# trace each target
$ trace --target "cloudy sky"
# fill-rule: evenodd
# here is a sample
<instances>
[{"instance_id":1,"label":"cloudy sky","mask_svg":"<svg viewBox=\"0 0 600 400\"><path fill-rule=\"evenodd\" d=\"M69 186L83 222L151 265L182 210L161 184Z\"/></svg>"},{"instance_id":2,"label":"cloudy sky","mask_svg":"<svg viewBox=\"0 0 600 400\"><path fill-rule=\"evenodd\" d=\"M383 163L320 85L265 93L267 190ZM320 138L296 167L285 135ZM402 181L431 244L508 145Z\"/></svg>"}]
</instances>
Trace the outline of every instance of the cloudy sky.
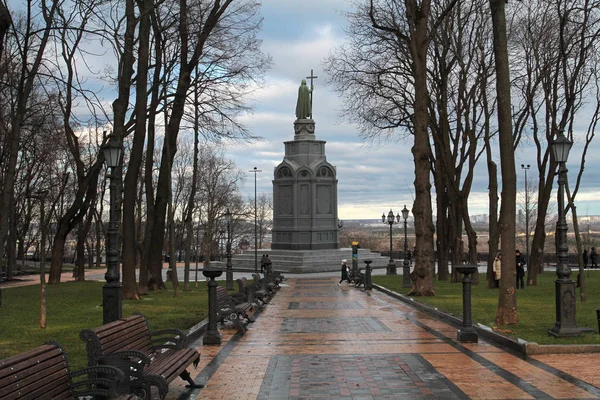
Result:
<instances>
[{"instance_id":1,"label":"cloudy sky","mask_svg":"<svg viewBox=\"0 0 600 400\"><path fill-rule=\"evenodd\" d=\"M263 137L261 141L250 144L228 144L225 155L235 161L240 170L249 171L256 167L263 171L257 174L257 193L271 193L274 168L284 159L284 141L294 140L293 126L298 87L301 81L313 70L316 75L313 108L317 139L326 141L327 160L337 167L339 210L339 219L375 219L392 209L398 213L405 204L410 208L414 199L413 179L414 172L410 142L382 143L364 142L359 136L357 127L340 120L338 116L341 101L326 84L328 79L323 69L323 60L337 47L344 43L346 20L342 12L351 10L352 5L349 0L262 0L263 29L260 35L263 41L263 50L274 58L272 68L265 77L265 85L253 95L254 113L241 118L253 135ZM600 178L597 171L600 167L600 148L597 143L588 154L582 188L577 196L578 215L600 215ZM484 164L480 163L475 172L474 185L469 200L471 215L487 214L487 172ZM526 143L515 153L519 191L524 189L524 171L520 168L520 164L532 164L528 174L531 181L537 182L533 154ZM582 148L576 141L567 165L570 169L569 176L571 183L575 180ZM98 55L92 63L99 74L111 58L111 52L100 48L93 52ZM242 191L245 196L254 196L254 174L249 172ZM12 11L23 7L21 0L7 0ZM585 128L588 118L577 118L576 130ZM115 96L105 92L107 110ZM110 92L110 85L99 84ZM89 81L93 83L95 76L89 76Z\"/></svg>"},{"instance_id":2,"label":"cloudy sky","mask_svg":"<svg viewBox=\"0 0 600 400\"><path fill-rule=\"evenodd\" d=\"M339 119L340 99L326 85L327 77L323 69L323 59L345 40L344 28L346 21L340 11L349 10L352 4L346 0L262 0L262 11L264 21L262 35L264 50L273 57L273 67L266 76L266 86L255 95L256 112L243 118L253 134L265 138L261 142L250 145L236 145L228 148L227 154L243 170L250 170L255 166L263 171L257 175L257 192L271 192L274 167L284 159L284 141L293 140L293 126L297 91L301 80L309 75L312 68L316 74L313 108L317 139L326 141L327 160L337 167L339 208L339 219L366 219L377 218L391 208L397 213L406 203L409 209L414 198L412 156L408 142L382 144L365 142L359 137L357 128ZM580 215L600 215L600 179L592 168L600 164L600 149L595 148L588 157L589 162L584 175L585 187L578 195L578 211ZM469 199L471 214L487 214L487 172L482 163L476 172L475 185ZM516 160L519 190L524 190L524 170L520 169L520 164L531 164L533 168L528 171L528 179L537 179L533 158L528 159L527 154L535 154L523 149L516 152ZM242 191L249 196L254 194L254 174L250 173ZM570 161L580 157L581 149L576 144L571 152ZM574 183L577 164L573 164L570 178Z\"/></svg>"}]
</instances>

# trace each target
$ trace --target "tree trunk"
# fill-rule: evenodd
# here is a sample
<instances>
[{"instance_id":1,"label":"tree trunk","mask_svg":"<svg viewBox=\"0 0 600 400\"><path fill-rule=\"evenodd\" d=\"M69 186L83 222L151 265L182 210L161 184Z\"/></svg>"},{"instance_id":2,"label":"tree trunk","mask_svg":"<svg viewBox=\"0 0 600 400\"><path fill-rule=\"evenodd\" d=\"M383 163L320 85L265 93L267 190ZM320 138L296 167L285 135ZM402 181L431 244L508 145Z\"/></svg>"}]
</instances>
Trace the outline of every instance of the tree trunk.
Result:
<instances>
[{"instance_id":1,"label":"tree trunk","mask_svg":"<svg viewBox=\"0 0 600 400\"><path fill-rule=\"evenodd\" d=\"M123 186L122 243L122 295L124 299L138 299L135 271L136 247L135 222L135 203L137 192L137 181L142 158L145 133L146 103L144 99L147 97L147 70L149 19L148 13L141 9L139 46L138 53L138 69L135 111L135 125L133 141L127 170ZM125 0L125 11L126 25L120 58L120 64L118 80L118 98L113 102L114 124L114 134L121 143L126 134L125 123L131 92L132 77L134 72L134 49L136 21L134 0ZM152 1L143 1L144 6Z\"/></svg>"},{"instance_id":2,"label":"tree trunk","mask_svg":"<svg viewBox=\"0 0 600 400\"><path fill-rule=\"evenodd\" d=\"M432 217L430 170L432 157L428 127L429 120L428 105L429 100L426 73L428 42L428 29L429 1L423 1L419 10L413 1L409 24L414 24L410 42L412 58L412 72L414 79L414 143L412 150L415 166L415 199L412 212L414 217L417 253L415 262L413 286L410 292L411 295L428 296L435 295L434 291L435 257L433 241L434 229Z\"/></svg>"},{"instance_id":3,"label":"tree trunk","mask_svg":"<svg viewBox=\"0 0 600 400\"><path fill-rule=\"evenodd\" d=\"M549 172L545 182L540 182L538 190L538 209L533 238L531 244L531 250L527 281L528 286L533 286L537 285L537 275L543 272L544 265L543 264L545 240L546 238L546 228L545 226L548 206L551 198L554 174ZM550 171L556 170L556 164L550 161Z\"/></svg>"},{"instance_id":4,"label":"tree trunk","mask_svg":"<svg viewBox=\"0 0 600 400\"><path fill-rule=\"evenodd\" d=\"M12 19L9 11L4 4L4 2L0 2L0 58L2 57L5 39L5 36L11 25Z\"/></svg>"},{"instance_id":5,"label":"tree trunk","mask_svg":"<svg viewBox=\"0 0 600 400\"><path fill-rule=\"evenodd\" d=\"M515 277L516 273L515 260L515 226L516 204L516 175L514 159L510 89L510 79L506 33L505 0L490 0L493 27L495 64L497 80L496 88L498 105L499 140L502 182L503 186L499 225L504 256L502 260L502 278L500 282L500 290L498 306L496 317L496 324L504 325L518 323L517 301L515 291Z\"/></svg>"},{"instance_id":6,"label":"tree trunk","mask_svg":"<svg viewBox=\"0 0 600 400\"><path fill-rule=\"evenodd\" d=\"M449 206L448 197L444 184L443 173L443 167L439 157L436 157L436 166L434 174L434 179L436 190L437 222L436 220L437 232L436 241L438 277L438 280L443 281L447 281L449 278L448 261L448 254L449 248L448 239L449 225L447 217L447 211Z\"/></svg>"}]
</instances>

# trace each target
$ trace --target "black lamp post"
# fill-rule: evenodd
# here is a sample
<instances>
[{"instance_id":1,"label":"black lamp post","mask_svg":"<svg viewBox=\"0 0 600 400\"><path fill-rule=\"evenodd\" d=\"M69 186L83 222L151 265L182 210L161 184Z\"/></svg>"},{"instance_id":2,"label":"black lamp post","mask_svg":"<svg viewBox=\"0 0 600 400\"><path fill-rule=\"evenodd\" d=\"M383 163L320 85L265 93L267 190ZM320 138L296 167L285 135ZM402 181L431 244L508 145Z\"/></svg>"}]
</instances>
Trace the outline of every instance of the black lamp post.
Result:
<instances>
[{"instance_id":1,"label":"black lamp post","mask_svg":"<svg viewBox=\"0 0 600 400\"><path fill-rule=\"evenodd\" d=\"M222 261L223 257L224 236L225 232L225 231L221 229L219 232L219 261Z\"/></svg>"},{"instance_id":2,"label":"black lamp post","mask_svg":"<svg viewBox=\"0 0 600 400\"><path fill-rule=\"evenodd\" d=\"M399 214L395 217L393 212L391 208L387 216L387 222L386 219L386 215L382 213L382 222L385 224L389 224L390 232L390 257L387 268L386 275L397 275L396 268L392 255L393 246L392 243L392 230L393 224L399 222L400 218Z\"/></svg>"},{"instance_id":3,"label":"black lamp post","mask_svg":"<svg viewBox=\"0 0 600 400\"><path fill-rule=\"evenodd\" d=\"M529 168L530 170L530 166L528 163L527 165L521 164L521 168L525 171L525 208L526 206L525 213L525 227L526 235L525 233L526 245L526 263L529 263L529 232L530 234L529 227L529 198L528 187L527 172Z\"/></svg>"},{"instance_id":4,"label":"black lamp post","mask_svg":"<svg viewBox=\"0 0 600 400\"><path fill-rule=\"evenodd\" d=\"M562 131L551 144L551 148L555 161L559 164L558 177L558 190L557 194L558 212L558 218L556 226L556 251L557 259L555 289L556 321L554 327L549 331L549 335L557 337L568 337L580 335L582 332L590 330L590 328L577 328L576 323L576 294L575 283L571 278L571 270L568 263L568 253L567 232L568 228L565 215L564 198L564 187L566 183L568 170L565 165L567 161L569 152L573 143L565 137Z\"/></svg>"},{"instance_id":5,"label":"black lamp post","mask_svg":"<svg viewBox=\"0 0 600 400\"><path fill-rule=\"evenodd\" d=\"M258 273L258 246L257 223L257 173L262 172L262 170L258 170L257 167L254 167L253 170L248 171L254 173L254 189L255 221L254 227L255 247L255 273Z\"/></svg>"},{"instance_id":6,"label":"black lamp post","mask_svg":"<svg viewBox=\"0 0 600 400\"><path fill-rule=\"evenodd\" d=\"M117 140L115 136L111 134L108 141L103 148L103 153L107 166L111 168L109 177L110 181L109 189L110 195L110 215L106 238L107 242L106 251L107 256L106 259L107 271L105 275L106 283L103 288L103 322L104 324L121 319L122 315L122 298L117 243L118 224L117 205L117 196L116 167L118 167L122 151L122 146Z\"/></svg>"},{"instance_id":7,"label":"black lamp post","mask_svg":"<svg viewBox=\"0 0 600 400\"><path fill-rule=\"evenodd\" d=\"M409 288L411 287L410 278L410 269L408 257L408 253L407 230L407 220L409 215L409 211L405 204L404 207L401 212L402 212L402 216L404 221L404 246L403 269L403 287Z\"/></svg>"},{"instance_id":8,"label":"black lamp post","mask_svg":"<svg viewBox=\"0 0 600 400\"><path fill-rule=\"evenodd\" d=\"M228 208L225 215L227 223L227 231L226 254L227 261L226 266L226 286L227 290L234 290L233 279L232 263L231 244L231 230L232 214Z\"/></svg>"}]
</instances>

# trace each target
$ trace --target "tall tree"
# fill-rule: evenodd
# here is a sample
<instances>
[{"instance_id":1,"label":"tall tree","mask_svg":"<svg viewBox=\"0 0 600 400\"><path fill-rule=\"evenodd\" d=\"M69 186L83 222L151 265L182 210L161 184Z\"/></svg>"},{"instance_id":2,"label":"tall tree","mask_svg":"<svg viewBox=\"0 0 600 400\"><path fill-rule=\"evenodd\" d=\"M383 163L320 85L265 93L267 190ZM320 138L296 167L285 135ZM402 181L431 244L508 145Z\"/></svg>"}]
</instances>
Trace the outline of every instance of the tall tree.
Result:
<instances>
[{"instance_id":1,"label":"tall tree","mask_svg":"<svg viewBox=\"0 0 600 400\"><path fill-rule=\"evenodd\" d=\"M54 17L60 2L54 1L40 0L41 10L41 27L35 27L33 14L34 10L33 0L26 0L27 13L25 19L25 31L22 36L15 37L19 47L19 75L16 86L18 95L15 101L16 105L10 121L10 127L5 138L5 146L8 160L4 171L0 201L0 248L4 248L7 240L9 229L14 218L14 188L16 176L16 169L21 137L21 131L31 93L38 78L38 73L42 65L52 29L54 25Z\"/></svg>"},{"instance_id":2,"label":"tall tree","mask_svg":"<svg viewBox=\"0 0 600 400\"><path fill-rule=\"evenodd\" d=\"M351 120L359 123L366 137L387 136L392 138L407 131L413 134L412 152L415 166L415 199L412 209L415 220L416 244L417 249L412 294L421 295L434 295L433 282L435 267L433 237L434 229L432 213L430 171L433 158L428 129L430 121L428 108L429 96L427 73L429 47L432 35L457 2L453 0L445 2L438 15L431 15L431 1L401 0L371 0L357 5L357 11L348 15L350 22L348 33L350 41L348 46L342 47L326 61L334 88L345 97L344 115Z\"/></svg>"},{"instance_id":3,"label":"tall tree","mask_svg":"<svg viewBox=\"0 0 600 400\"><path fill-rule=\"evenodd\" d=\"M238 87L255 78L252 73L262 71L264 67L262 55L258 46L259 42L254 35L260 23L256 16L259 4L249 1L237 3L232 7L233 0L217 0L201 2L190 8L186 0L180 0L179 5L178 32L181 45L174 93L170 95L171 101L169 118L167 123L155 198L151 237L149 244L148 263L154 288L163 289L164 285L161 274L162 267L161 254L163 247L166 215L172 162L177 150L177 140L186 107L186 102L191 87L193 72L206 55L210 43L218 43L225 45L230 40L241 46L233 54L244 54L248 64L239 64L239 58L230 64L230 68L226 68L222 65L209 65L207 82L219 71L230 76L235 71ZM226 59L233 60L225 52L221 53L217 45L211 49L222 56L217 56L221 61ZM228 118L226 114L219 112L222 117ZM229 51L228 47L223 45L224 50Z\"/></svg>"},{"instance_id":4,"label":"tall tree","mask_svg":"<svg viewBox=\"0 0 600 400\"><path fill-rule=\"evenodd\" d=\"M496 77L496 94L498 106L498 116L499 138L502 184L502 195L499 222L499 227L503 253L502 264L502 275L496 319L496 323L501 325L518 323L518 316L515 289L515 282L516 270L514 253L515 249L516 184L516 175L513 145L509 66L506 27L505 0L490 0L493 30Z\"/></svg>"}]
</instances>

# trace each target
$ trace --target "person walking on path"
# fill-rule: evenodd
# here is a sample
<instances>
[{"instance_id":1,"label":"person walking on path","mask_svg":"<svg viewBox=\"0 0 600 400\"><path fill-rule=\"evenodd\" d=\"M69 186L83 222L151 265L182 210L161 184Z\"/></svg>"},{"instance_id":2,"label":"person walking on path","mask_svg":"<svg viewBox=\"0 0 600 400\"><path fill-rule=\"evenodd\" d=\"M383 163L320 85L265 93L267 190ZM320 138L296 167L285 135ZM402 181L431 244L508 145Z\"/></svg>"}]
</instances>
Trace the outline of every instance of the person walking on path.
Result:
<instances>
[{"instance_id":1,"label":"person walking on path","mask_svg":"<svg viewBox=\"0 0 600 400\"><path fill-rule=\"evenodd\" d=\"M501 252L499 251L496 256L493 263L494 284L494 288L499 288L499 282L501 278Z\"/></svg>"},{"instance_id":2,"label":"person walking on path","mask_svg":"<svg viewBox=\"0 0 600 400\"><path fill-rule=\"evenodd\" d=\"M347 260L345 259L342 260L341 271L341 278L339 282L338 281L338 286L341 286L341 284L345 279L349 284L350 282L348 278L348 267Z\"/></svg>"},{"instance_id":3,"label":"person walking on path","mask_svg":"<svg viewBox=\"0 0 600 400\"><path fill-rule=\"evenodd\" d=\"M265 266L265 262L266 256L264 253L261 258L260 268L260 272L263 273L264 273Z\"/></svg>"},{"instance_id":4,"label":"person walking on path","mask_svg":"<svg viewBox=\"0 0 600 400\"><path fill-rule=\"evenodd\" d=\"M516 273L517 277L516 288L519 289L519 287L524 290L524 279L525 271L523 259L522 254L521 256L520 250L517 249L515 252L516 258Z\"/></svg>"},{"instance_id":5,"label":"person walking on path","mask_svg":"<svg viewBox=\"0 0 600 400\"><path fill-rule=\"evenodd\" d=\"M597 268L597 255L595 247L592 247L590 253L589 257L591 263L590 268Z\"/></svg>"},{"instance_id":6,"label":"person walking on path","mask_svg":"<svg viewBox=\"0 0 600 400\"><path fill-rule=\"evenodd\" d=\"M272 263L270 258L268 254L267 253L264 257L264 266L265 272L266 274L270 274L272 273L271 266Z\"/></svg>"},{"instance_id":7,"label":"person walking on path","mask_svg":"<svg viewBox=\"0 0 600 400\"><path fill-rule=\"evenodd\" d=\"M584 249L582 253L583 267L585 269L587 269L588 261L588 250L586 249Z\"/></svg>"}]
</instances>

